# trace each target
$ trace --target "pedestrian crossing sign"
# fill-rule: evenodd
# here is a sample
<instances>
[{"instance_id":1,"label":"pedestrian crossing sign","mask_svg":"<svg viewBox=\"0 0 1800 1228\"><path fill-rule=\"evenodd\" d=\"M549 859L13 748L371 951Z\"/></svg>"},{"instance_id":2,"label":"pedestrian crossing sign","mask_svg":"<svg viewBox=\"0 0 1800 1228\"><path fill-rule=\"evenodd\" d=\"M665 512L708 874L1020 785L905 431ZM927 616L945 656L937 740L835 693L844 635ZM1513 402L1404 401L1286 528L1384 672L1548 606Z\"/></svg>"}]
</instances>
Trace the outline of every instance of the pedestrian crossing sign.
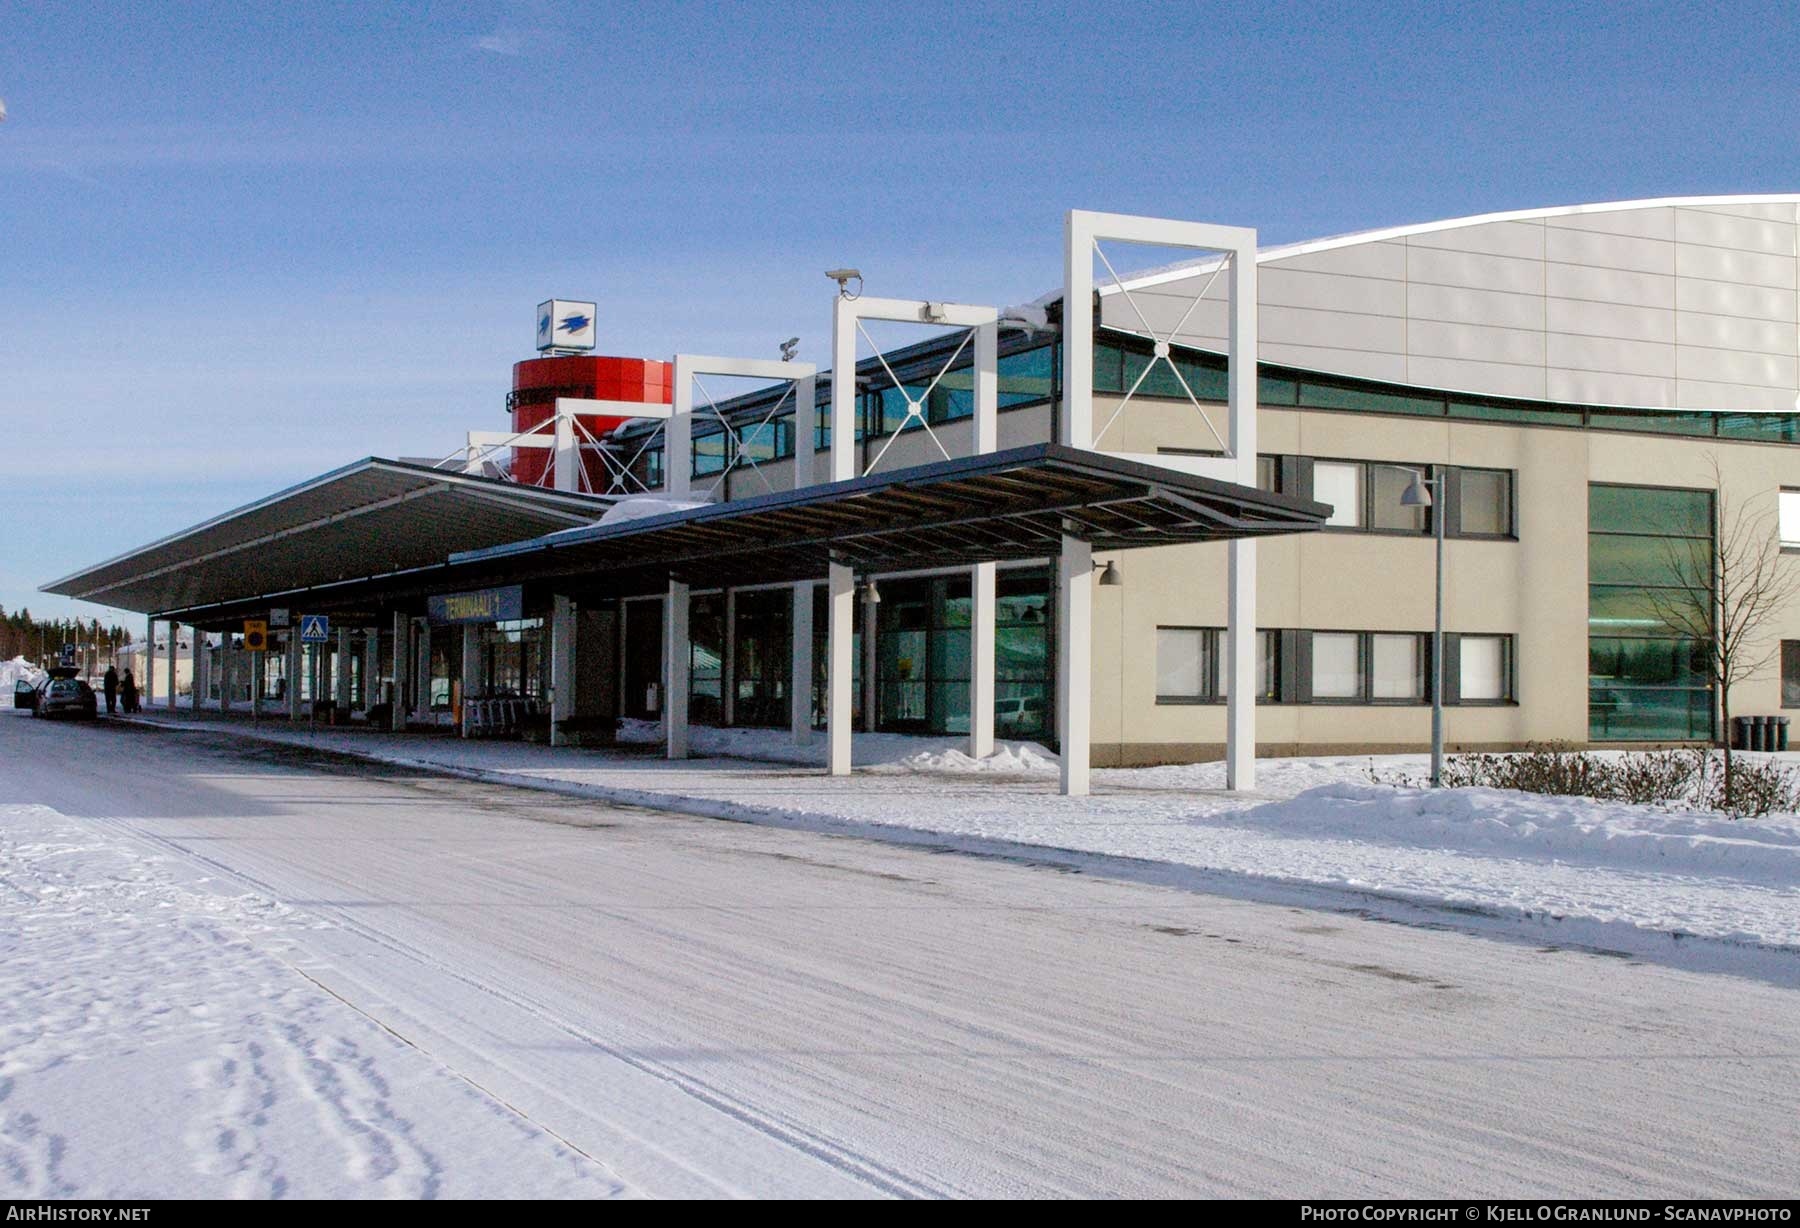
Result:
<instances>
[{"instance_id":1,"label":"pedestrian crossing sign","mask_svg":"<svg viewBox=\"0 0 1800 1228\"><path fill-rule=\"evenodd\" d=\"M302 643L323 643L328 641L330 632L328 616L320 615L302 615L300 622Z\"/></svg>"}]
</instances>

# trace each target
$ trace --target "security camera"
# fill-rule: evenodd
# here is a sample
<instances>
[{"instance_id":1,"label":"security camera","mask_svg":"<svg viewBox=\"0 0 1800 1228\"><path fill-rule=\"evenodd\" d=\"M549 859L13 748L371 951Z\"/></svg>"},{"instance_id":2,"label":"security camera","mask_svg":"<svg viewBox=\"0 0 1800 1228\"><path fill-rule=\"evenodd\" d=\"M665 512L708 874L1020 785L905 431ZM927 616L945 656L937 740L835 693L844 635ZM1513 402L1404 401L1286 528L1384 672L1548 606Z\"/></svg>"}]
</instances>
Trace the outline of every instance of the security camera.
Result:
<instances>
[{"instance_id":1,"label":"security camera","mask_svg":"<svg viewBox=\"0 0 1800 1228\"><path fill-rule=\"evenodd\" d=\"M839 268L826 271L826 276L837 282L841 296L847 298L859 297L861 292L863 280L860 270L853 268ZM858 285L858 290L856 294L852 294L848 289L848 283L854 279Z\"/></svg>"}]
</instances>

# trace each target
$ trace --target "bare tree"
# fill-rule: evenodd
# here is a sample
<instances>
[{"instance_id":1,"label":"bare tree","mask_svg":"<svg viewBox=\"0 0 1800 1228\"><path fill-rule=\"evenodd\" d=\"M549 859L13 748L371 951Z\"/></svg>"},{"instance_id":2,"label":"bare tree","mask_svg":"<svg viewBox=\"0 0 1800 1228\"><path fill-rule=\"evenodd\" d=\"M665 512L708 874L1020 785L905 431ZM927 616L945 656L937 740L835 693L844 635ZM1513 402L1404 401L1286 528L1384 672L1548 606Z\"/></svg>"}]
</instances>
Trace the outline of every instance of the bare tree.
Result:
<instances>
[{"instance_id":1,"label":"bare tree","mask_svg":"<svg viewBox=\"0 0 1800 1228\"><path fill-rule=\"evenodd\" d=\"M1779 641L1771 636L1771 622L1800 592L1800 566L1783 561L1779 533L1778 509L1759 496L1737 504L1726 496L1716 453L1708 456L1715 494L1712 539L1667 539L1666 561L1674 588L1647 588L1646 596L1653 613L1674 632L1696 642L1705 656L1710 683L1718 690L1724 755L1724 787L1727 798L1733 794L1733 764L1730 732L1732 687L1762 674L1779 654Z\"/></svg>"}]
</instances>

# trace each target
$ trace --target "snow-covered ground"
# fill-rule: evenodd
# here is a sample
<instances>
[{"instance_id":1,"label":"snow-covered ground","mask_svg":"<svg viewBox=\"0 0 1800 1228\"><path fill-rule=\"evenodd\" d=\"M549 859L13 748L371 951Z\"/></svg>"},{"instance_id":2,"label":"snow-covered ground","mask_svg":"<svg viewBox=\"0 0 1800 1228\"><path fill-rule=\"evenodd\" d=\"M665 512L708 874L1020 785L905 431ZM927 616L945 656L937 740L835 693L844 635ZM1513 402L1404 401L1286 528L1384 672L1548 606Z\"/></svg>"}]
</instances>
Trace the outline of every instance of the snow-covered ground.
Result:
<instances>
[{"instance_id":1,"label":"snow-covered ground","mask_svg":"<svg viewBox=\"0 0 1800 1228\"><path fill-rule=\"evenodd\" d=\"M0 1197L605 1197L622 1193L621 1182L598 1163L561 1143L326 990L283 956L301 931L323 925L301 911L202 877L182 862L42 806L0 805L0 960L10 1008L0 1011Z\"/></svg>"},{"instance_id":2,"label":"snow-covered ground","mask_svg":"<svg viewBox=\"0 0 1800 1228\"><path fill-rule=\"evenodd\" d=\"M833 779L807 769L823 764L823 745L797 747L780 731L694 729L693 752L711 757L670 764L651 755L270 726L260 736L597 797L708 814L990 849L1010 846L1169 867L1205 875L1208 887L1325 889L1353 907L1385 901L1454 911L1480 928L1509 927L1536 937L1649 953L1694 938L1773 953L1800 975L1800 816L1735 821L1691 812L1479 789L1435 791L1373 783L1369 773L1424 775L1423 756L1319 758L1262 761L1255 795L1226 793L1221 763L1095 772L1096 795L1076 800L1056 795L1056 757L1039 745L1009 742L987 760L971 760L956 740L857 734L857 775ZM653 742L656 727L636 722L624 730L623 741Z\"/></svg>"},{"instance_id":3,"label":"snow-covered ground","mask_svg":"<svg viewBox=\"0 0 1800 1228\"><path fill-rule=\"evenodd\" d=\"M21 680L37 687L47 676L46 672L25 658L17 657L12 660L0 661L0 702L10 709L15 684Z\"/></svg>"}]
</instances>

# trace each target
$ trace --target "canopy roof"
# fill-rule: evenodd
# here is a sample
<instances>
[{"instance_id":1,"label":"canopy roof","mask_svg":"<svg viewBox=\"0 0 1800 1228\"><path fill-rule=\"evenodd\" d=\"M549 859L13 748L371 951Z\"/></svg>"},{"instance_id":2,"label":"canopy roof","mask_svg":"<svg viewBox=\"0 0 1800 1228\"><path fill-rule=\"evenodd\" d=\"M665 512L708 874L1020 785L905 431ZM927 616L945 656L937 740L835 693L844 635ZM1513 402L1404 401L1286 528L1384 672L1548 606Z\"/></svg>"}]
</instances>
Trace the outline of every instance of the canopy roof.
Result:
<instances>
[{"instance_id":1,"label":"canopy roof","mask_svg":"<svg viewBox=\"0 0 1800 1228\"><path fill-rule=\"evenodd\" d=\"M820 579L833 561L861 572L880 572L1040 558L1057 554L1063 535L1079 537L1100 550L1118 550L1317 530L1331 511L1326 505L1059 444L1037 444L609 525L598 525L451 556L453 567L490 570L494 579L580 576L589 591L624 594L659 590L671 578L709 586Z\"/></svg>"},{"instance_id":2,"label":"canopy roof","mask_svg":"<svg viewBox=\"0 0 1800 1228\"><path fill-rule=\"evenodd\" d=\"M43 591L144 613L161 613L249 599L442 563L452 552L516 541L597 520L614 501L589 495L559 492L393 460L367 457L45 586Z\"/></svg>"},{"instance_id":3,"label":"canopy roof","mask_svg":"<svg viewBox=\"0 0 1800 1228\"><path fill-rule=\"evenodd\" d=\"M547 491L390 461L368 459L47 587L51 591L212 625L291 603L319 612L414 608L426 594L516 583L543 585L585 597L642 595L664 591L671 578L706 587L821 579L832 561L869 573L1053 557L1066 533L1107 551L1316 530L1330 513L1328 506L1092 451L1038 444L605 525L594 523L610 504L607 499Z\"/></svg>"}]
</instances>

